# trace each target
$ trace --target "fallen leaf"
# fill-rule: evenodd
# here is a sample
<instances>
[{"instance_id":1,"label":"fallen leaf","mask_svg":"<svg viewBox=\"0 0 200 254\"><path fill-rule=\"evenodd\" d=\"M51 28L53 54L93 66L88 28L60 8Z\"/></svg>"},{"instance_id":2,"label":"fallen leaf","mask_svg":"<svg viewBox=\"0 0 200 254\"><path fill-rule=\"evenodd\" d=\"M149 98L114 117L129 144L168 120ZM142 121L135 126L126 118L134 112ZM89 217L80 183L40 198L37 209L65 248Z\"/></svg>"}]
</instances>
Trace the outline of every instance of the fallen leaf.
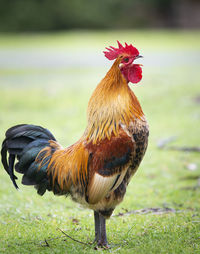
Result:
<instances>
[{"instance_id":1,"label":"fallen leaf","mask_svg":"<svg viewBox=\"0 0 200 254\"><path fill-rule=\"evenodd\" d=\"M79 220L75 218L73 218L72 220L72 224L73 223L77 225L79 225Z\"/></svg>"}]
</instances>

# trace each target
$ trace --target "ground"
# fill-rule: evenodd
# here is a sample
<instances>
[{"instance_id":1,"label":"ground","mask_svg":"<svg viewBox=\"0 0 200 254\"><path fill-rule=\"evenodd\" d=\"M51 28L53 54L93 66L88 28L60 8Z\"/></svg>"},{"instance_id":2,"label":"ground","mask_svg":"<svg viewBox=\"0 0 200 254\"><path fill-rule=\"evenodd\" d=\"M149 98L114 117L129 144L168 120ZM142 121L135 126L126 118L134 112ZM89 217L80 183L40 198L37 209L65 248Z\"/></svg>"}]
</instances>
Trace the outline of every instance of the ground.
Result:
<instances>
[{"instance_id":1,"label":"ground","mask_svg":"<svg viewBox=\"0 0 200 254\"><path fill-rule=\"evenodd\" d=\"M108 238L111 248L108 252L115 253L200 253L200 166L199 153L167 149L169 147L200 147L200 93L199 88L200 78L199 74L200 62L200 33L196 31L150 31L80 32L74 32L51 34L42 34L0 35L0 121L1 125L0 140L3 140L6 129L13 125L20 123L28 123L40 125L49 129L63 146L71 144L81 136L86 125L86 113L87 103L92 92L98 83L104 76L111 64L102 54L105 46L116 45L116 39L122 42L134 43L144 58L137 61L143 64L143 80L139 85L130 85L140 101L150 126L150 136L148 150L139 170L130 183L124 201L115 211L113 216L107 223ZM75 239L87 243L92 242L94 235L93 215L92 211L84 209L67 198L54 196L49 192L42 197L38 196L34 188L20 185L20 190L16 191L1 164L0 169L1 184L0 189L0 253L95 253L94 245L85 245L72 240L64 235L59 228ZM164 149L159 149L158 144L165 144Z\"/></svg>"}]
</instances>

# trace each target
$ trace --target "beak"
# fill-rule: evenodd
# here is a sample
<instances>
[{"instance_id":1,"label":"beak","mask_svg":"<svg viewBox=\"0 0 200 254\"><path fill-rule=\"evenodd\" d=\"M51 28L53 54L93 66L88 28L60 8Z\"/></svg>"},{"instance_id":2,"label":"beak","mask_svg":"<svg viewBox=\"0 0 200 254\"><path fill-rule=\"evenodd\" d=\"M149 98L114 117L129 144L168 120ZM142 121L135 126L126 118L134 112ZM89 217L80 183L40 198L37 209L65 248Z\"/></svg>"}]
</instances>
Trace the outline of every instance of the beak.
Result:
<instances>
[{"instance_id":1,"label":"beak","mask_svg":"<svg viewBox=\"0 0 200 254\"><path fill-rule=\"evenodd\" d=\"M135 57L135 59L142 58L144 57L140 55L139 55Z\"/></svg>"}]
</instances>

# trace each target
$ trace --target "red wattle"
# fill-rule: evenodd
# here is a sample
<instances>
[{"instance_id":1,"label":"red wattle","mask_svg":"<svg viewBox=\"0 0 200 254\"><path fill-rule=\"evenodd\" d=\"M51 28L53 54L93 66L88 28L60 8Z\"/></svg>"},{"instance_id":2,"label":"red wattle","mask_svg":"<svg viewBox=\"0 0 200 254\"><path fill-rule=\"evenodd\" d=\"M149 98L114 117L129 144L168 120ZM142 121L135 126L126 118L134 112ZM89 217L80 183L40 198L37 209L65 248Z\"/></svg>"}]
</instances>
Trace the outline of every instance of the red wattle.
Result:
<instances>
[{"instance_id":1,"label":"red wattle","mask_svg":"<svg viewBox=\"0 0 200 254\"><path fill-rule=\"evenodd\" d=\"M138 83L142 78L142 69L139 65L135 64L131 65L128 71L128 80L132 83Z\"/></svg>"},{"instance_id":2,"label":"red wattle","mask_svg":"<svg viewBox=\"0 0 200 254\"><path fill-rule=\"evenodd\" d=\"M138 83L142 78L142 69L139 64L133 64L131 65L130 65L121 69L121 70L127 81L128 82L134 83Z\"/></svg>"}]
</instances>

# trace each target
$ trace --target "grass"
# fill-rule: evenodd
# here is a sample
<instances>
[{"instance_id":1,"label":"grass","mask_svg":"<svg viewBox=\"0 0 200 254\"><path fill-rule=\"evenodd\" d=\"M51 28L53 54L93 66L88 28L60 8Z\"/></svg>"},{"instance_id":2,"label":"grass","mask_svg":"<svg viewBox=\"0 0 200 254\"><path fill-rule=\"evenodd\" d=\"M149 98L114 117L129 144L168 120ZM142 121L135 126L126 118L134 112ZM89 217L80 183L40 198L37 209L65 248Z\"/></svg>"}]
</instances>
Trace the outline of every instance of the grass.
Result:
<instances>
[{"instance_id":1,"label":"grass","mask_svg":"<svg viewBox=\"0 0 200 254\"><path fill-rule=\"evenodd\" d=\"M161 150L157 148L157 143L160 139L176 136L176 140L171 144L177 146L199 146L200 140L199 132L200 126L200 105L198 101L200 79L198 74L200 65L196 62L188 64L187 59L173 66L168 65L163 67L144 66L144 77L141 85L131 86L141 103L150 125L150 136L148 150L139 170L130 183L124 201L116 209L112 218L107 223L108 239L112 247L108 253L200 253L200 189L199 185L200 173L200 166L199 153L190 153L168 150ZM0 69L0 121L1 127L0 138L2 142L6 128L19 123L27 123L38 124L50 129L62 145L68 145L76 141L82 133L86 124L86 105L93 90L108 68L95 66L91 68L86 66L82 69L75 66L58 68L54 70L50 68L28 67L18 68L8 67ZM15 191L1 164L0 175L1 179L0 192L0 253L96 253L92 246L83 245L63 236L58 227L72 237L83 242L91 242L94 236L93 213L72 202L70 198L56 197L49 192L42 197L38 196L33 188L20 185L20 191ZM13 50L36 49L68 50L77 47L81 53L83 46L86 53L91 44L92 51L101 52L104 46L116 39L120 39L129 41L135 38L136 44L144 48L145 52L175 52L195 52L199 58L199 43L200 33L196 31L188 32L161 31L91 32L81 33L77 31L68 33L32 35L0 35L0 50L5 51ZM136 214L126 212L130 211L157 207L162 208L168 207L177 212ZM192 163L198 166L196 170L188 170L188 165Z\"/></svg>"}]
</instances>

